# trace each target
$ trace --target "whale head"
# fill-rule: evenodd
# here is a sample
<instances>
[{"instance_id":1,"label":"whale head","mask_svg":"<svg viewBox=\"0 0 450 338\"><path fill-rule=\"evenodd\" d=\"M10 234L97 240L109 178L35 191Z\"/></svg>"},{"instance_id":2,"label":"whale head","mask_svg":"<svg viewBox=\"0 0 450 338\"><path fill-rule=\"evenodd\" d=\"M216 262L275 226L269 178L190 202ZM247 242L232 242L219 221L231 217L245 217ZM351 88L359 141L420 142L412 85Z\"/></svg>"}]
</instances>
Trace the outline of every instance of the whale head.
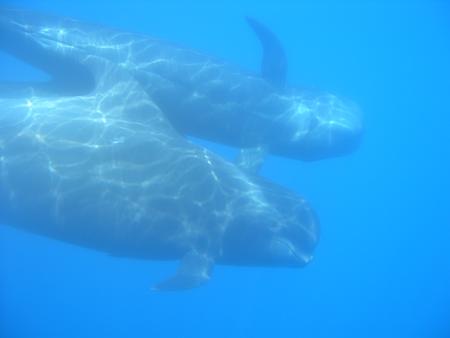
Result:
<instances>
[{"instance_id":1,"label":"whale head","mask_svg":"<svg viewBox=\"0 0 450 338\"><path fill-rule=\"evenodd\" d=\"M250 203L239 203L239 208L233 220L225 232L223 243L223 253L222 260L224 264L256 266L303 267L312 260L314 251L319 241L319 220L312 208L303 198L284 188L259 178L258 183L263 193L263 197L255 195L250 198Z\"/></svg>"},{"instance_id":2,"label":"whale head","mask_svg":"<svg viewBox=\"0 0 450 338\"><path fill-rule=\"evenodd\" d=\"M263 102L252 114L257 117L252 123L261 129L261 121L268 132L255 142L258 147L262 147L273 154L298 160L309 161L344 155L354 150L360 142L362 131L361 115L357 106L350 101L330 93L293 88L286 85L287 71L287 58L282 44L276 35L267 26L253 18L247 18L247 22L255 33L261 43L263 52L261 71L261 76L266 86L260 85L268 91L259 100Z\"/></svg>"},{"instance_id":3,"label":"whale head","mask_svg":"<svg viewBox=\"0 0 450 338\"><path fill-rule=\"evenodd\" d=\"M285 157L306 161L311 161L340 156L353 152L360 144L363 132L363 126L360 108L353 102L331 93L302 90L286 94L283 98L286 104L282 111L275 116L274 122L277 126L270 137L271 142L268 146L272 153Z\"/></svg>"}]
</instances>

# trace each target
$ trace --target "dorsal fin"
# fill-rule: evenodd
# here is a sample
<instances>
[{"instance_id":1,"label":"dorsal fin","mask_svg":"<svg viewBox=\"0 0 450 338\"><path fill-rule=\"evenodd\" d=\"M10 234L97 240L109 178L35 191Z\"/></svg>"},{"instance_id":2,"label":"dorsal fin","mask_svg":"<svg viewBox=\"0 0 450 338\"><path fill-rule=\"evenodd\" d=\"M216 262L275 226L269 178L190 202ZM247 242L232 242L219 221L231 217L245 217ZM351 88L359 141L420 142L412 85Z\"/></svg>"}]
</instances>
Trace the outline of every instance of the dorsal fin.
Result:
<instances>
[{"instance_id":1,"label":"dorsal fin","mask_svg":"<svg viewBox=\"0 0 450 338\"><path fill-rule=\"evenodd\" d=\"M286 81L287 69L287 59L282 44L274 33L264 25L258 21L250 17L246 17L247 22L256 34L261 42L263 53L261 69L261 75L269 82L278 87L284 87Z\"/></svg>"}]
</instances>

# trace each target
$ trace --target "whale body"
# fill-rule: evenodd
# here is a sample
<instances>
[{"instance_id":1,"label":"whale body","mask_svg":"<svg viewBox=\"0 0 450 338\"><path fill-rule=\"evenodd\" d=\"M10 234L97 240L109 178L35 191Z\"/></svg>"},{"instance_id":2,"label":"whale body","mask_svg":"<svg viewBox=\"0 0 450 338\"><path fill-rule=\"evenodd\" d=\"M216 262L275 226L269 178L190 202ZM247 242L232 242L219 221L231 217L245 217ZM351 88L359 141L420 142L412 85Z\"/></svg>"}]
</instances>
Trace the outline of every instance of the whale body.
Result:
<instances>
[{"instance_id":1,"label":"whale body","mask_svg":"<svg viewBox=\"0 0 450 338\"><path fill-rule=\"evenodd\" d=\"M118 35L100 49L96 44L97 29L86 41L86 29L76 30L77 22L61 18L63 25L45 26L42 20L39 32L33 24L35 16L23 11L3 10L0 15L0 47L50 73L54 78L47 84L6 85L0 96L0 222L35 233L119 256L153 260L181 260L177 274L154 286L160 290L177 290L195 287L208 281L215 264L301 267L310 262L319 238L319 222L313 210L303 198L288 190L240 168L202 147L188 141L174 125L150 91L138 68L124 64L124 53L139 55L134 35ZM66 34L79 44L64 44L63 38ZM61 39L46 38L55 34Z\"/></svg>"},{"instance_id":2,"label":"whale body","mask_svg":"<svg viewBox=\"0 0 450 338\"><path fill-rule=\"evenodd\" d=\"M163 112L178 132L243 149L258 149L262 152L300 160L315 160L347 154L358 146L362 133L362 123L359 109L356 104L333 93L291 88L285 85L286 59L280 42L265 26L253 19L247 19L264 46L262 74L252 74L217 58L171 43L143 35L124 32L67 18L56 17L23 11L10 11L0 19L5 42L13 39L14 43L3 43L1 47L17 57L46 72L53 77L53 88L63 92L82 93L89 91L93 85L89 73L80 61L87 54L99 55L126 70L134 77ZM52 87L50 82L45 88Z\"/></svg>"}]
</instances>

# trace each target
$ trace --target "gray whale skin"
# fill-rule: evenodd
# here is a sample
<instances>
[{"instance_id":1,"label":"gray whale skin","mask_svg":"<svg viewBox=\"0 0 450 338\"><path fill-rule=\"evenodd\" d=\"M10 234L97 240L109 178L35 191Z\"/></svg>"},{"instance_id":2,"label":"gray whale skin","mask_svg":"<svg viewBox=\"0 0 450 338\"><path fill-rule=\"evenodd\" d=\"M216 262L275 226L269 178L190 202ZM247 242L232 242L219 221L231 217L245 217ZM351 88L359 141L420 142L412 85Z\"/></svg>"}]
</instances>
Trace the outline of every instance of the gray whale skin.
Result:
<instances>
[{"instance_id":1,"label":"gray whale skin","mask_svg":"<svg viewBox=\"0 0 450 338\"><path fill-rule=\"evenodd\" d=\"M53 78L47 83L3 84L0 96L0 222L33 232L118 256L155 260L180 260L179 270L173 276L155 285L157 290L177 290L195 287L208 281L215 264L301 267L310 262L319 238L319 222L314 212L303 198L188 141L184 133L242 148L260 149L264 152L306 160L336 156L352 150L360 138L361 126L356 107L332 94L315 94L284 89L283 74L271 82L269 64L261 77L243 73L232 66L196 52L140 35L116 31L66 18L59 18L22 10L0 9L0 48L49 74ZM263 43L267 35L255 22L251 22Z\"/></svg>"}]
</instances>

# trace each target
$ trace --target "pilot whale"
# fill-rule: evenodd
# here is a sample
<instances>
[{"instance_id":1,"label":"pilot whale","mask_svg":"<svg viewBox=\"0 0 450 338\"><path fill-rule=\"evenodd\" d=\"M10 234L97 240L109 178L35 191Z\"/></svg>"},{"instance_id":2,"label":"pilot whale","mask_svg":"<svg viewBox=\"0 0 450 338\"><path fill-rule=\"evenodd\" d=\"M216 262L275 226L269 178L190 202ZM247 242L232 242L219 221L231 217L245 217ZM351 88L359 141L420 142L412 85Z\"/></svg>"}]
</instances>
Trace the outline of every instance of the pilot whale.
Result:
<instances>
[{"instance_id":1,"label":"pilot whale","mask_svg":"<svg viewBox=\"0 0 450 338\"><path fill-rule=\"evenodd\" d=\"M256 154L256 161L266 153L307 161L320 159L347 154L356 148L361 138L362 124L359 109L355 104L332 93L292 88L286 85L287 62L281 43L269 29L254 19L247 18L249 24L261 41L263 48L263 58L261 74L252 74L224 61L178 45L143 35L124 32L96 25L83 23L73 19L57 17L24 11L3 10L0 24L4 41L14 41L8 44L2 43L1 48L30 64L47 72L54 79L45 87L73 93L88 93L94 84L82 61L86 54L99 55L126 70L135 78L180 133L244 149L242 158L244 162Z\"/></svg>"},{"instance_id":2,"label":"pilot whale","mask_svg":"<svg viewBox=\"0 0 450 338\"><path fill-rule=\"evenodd\" d=\"M185 138L172 124L168 117L137 75L136 67L121 65L125 46L116 42L98 49L91 38L83 45L84 30L79 30L79 45L54 45L55 39L46 39L39 34L52 34L52 28L41 27L41 32L35 31L32 20L29 27L22 19L32 19L28 14L18 11L3 11L0 16L1 47L17 56L34 60L33 64L48 70L53 76L52 82L43 86L36 84L11 85L0 93L0 223L118 256L152 260L180 260L179 270L173 276L155 285L156 290L180 290L198 286L208 282L215 264L301 267L310 262L319 239L319 221L308 203L295 193L244 170ZM65 35L65 28L76 36L76 28L65 24L56 34ZM129 44L129 53L134 54L134 44ZM42 39L35 40L34 33Z\"/></svg>"}]
</instances>

